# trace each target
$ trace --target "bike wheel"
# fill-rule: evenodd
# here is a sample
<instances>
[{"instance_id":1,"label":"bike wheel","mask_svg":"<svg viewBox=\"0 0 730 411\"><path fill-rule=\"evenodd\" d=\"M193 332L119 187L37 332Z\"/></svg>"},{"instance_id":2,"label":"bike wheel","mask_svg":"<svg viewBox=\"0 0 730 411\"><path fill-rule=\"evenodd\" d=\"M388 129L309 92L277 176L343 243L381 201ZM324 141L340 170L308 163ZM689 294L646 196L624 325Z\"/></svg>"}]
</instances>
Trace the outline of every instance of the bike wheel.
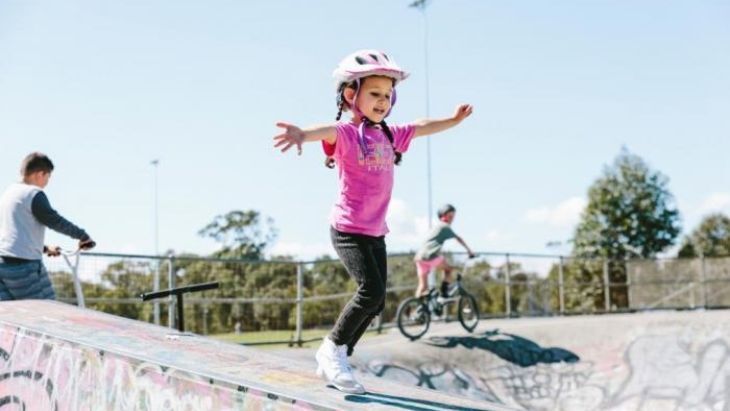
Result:
<instances>
[{"instance_id":1,"label":"bike wheel","mask_svg":"<svg viewBox=\"0 0 730 411\"><path fill-rule=\"evenodd\" d=\"M402 302L399 306L397 312L397 325L401 333L412 341L416 340L426 333L430 324L430 311L421 298L411 297Z\"/></svg>"},{"instance_id":2,"label":"bike wheel","mask_svg":"<svg viewBox=\"0 0 730 411\"><path fill-rule=\"evenodd\" d=\"M463 294L459 300L458 305L458 318L463 327L469 332L473 332L479 321L479 313L477 304L475 298L469 294Z\"/></svg>"}]
</instances>

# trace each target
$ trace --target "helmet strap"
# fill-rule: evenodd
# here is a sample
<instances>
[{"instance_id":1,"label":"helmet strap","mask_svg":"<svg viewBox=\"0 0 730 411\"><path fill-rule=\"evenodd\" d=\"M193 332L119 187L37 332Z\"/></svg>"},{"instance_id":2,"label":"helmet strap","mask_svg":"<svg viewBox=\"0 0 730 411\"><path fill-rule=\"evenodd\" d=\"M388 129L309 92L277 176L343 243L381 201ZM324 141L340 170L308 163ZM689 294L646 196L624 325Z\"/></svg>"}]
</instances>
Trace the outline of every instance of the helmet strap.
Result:
<instances>
[{"instance_id":1,"label":"helmet strap","mask_svg":"<svg viewBox=\"0 0 730 411\"><path fill-rule=\"evenodd\" d=\"M355 79L355 92L353 96L352 104L350 105L354 115L361 120L358 129L358 141L364 157L367 157L369 151L366 144L364 134L364 128L370 126L379 124L370 119L362 112L358 109L356 102L361 87L361 79ZM396 90L394 87L390 98L391 102L390 107L385 116L386 118L390 114L394 105L397 100ZM392 146L395 152L395 146L394 148L392 138L388 132L388 137Z\"/></svg>"}]
</instances>

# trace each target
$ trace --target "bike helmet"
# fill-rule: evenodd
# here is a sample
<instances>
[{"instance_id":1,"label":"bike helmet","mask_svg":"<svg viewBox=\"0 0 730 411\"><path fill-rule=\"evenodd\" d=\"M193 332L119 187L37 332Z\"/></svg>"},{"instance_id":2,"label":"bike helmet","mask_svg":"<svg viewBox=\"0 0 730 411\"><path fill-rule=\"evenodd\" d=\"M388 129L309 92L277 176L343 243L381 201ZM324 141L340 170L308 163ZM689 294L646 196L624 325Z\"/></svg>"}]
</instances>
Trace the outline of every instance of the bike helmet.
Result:
<instances>
[{"instance_id":1,"label":"bike helmet","mask_svg":"<svg viewBox=\"0 0 730 411\"><path fill-rule=\"evenodd\" d=\"M360 80L365 77L376 75L388 77L394 79L394 87L401 81L405 79L410 75L402 69L386 54L380 51L368 49L359 50L345 57L338 65L333 73L336 85L337 101L337 106L340 111L337 116L338 121L345 103L343 92L347 85L355 83L355 94L354 98L356 99L360 88ZM323 141L322 143L325 154L330 158L334 153L336 146ZM391 96L391 110L396 101L395 87ZM349 107L358 115L364 117L357 107ZM326 163L330 167L332 166L328 159ZM362 136L362 130L360 130L358 135ZM390 113L390 109L385 116L386 118ZM364 127L363 123L360 128Z\"/></svg>"},{"instance_id":2,"label":"bike helmet","mask_svg":"<svg viewBox=\"0 0 730 411\"><path fill-rule=\"evenodd\" d=\"M336 90L339 92L343 84L347 84L367 76L378 75L394 78L395 84L407 78L409 74L399 67L389 56L382 52L375 50L359 50L349 55L342 60L334 71L333 76L336 82Z\"/></svg>"},{"instance_id":3,"label":"bike helmet","mask_svg":"<svg viewBox=\"0 0 730 411\"><path fill-rule=\"evenodd\" d=\"M450 204L444 204L438 209L437 214L437 215L439 219L450 212L455 212L456 210L454 206Z\"/></svg>"}]
</instances>

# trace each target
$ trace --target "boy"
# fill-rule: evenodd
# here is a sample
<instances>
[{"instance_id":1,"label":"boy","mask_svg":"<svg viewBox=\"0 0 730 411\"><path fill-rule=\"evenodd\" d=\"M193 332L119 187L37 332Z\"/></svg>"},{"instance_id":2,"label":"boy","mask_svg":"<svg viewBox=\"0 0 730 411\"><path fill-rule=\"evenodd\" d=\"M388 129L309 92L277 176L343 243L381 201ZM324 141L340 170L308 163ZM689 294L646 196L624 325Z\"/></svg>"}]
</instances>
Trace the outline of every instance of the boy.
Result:
<instances>
[{"instance_id":1,"label":"boy","mask_svg":"<svg viewBox=\"0 0 730 411\"><path fill-rule=\"evenodd\" d=\"M450 204L446 204L438 210L437 215L440 220L432 230L426 241L416 255L414 259L416 263L419 283L415 293L417 297L424 295L427 289L427 277L432 269L443 269L444 273L444 278L441 284L439 300L443 301L447 296L452 268L445 260L444 256L440 254L444 242L449 239L454 238L467 250L470 258L475 257L472 251L467 245L451 228L451 224L454 219L456 210L454 206Z\"/></svg>"},{"instance_id":2,"label":"boy","mask_svg":"<svg viewBox=\"0 0 730 411\"><path fill-rule=\"evenodd\" d=\"M43 190L47 185L54 167L50 159L42 153L34 152L25 157L21 166L22 181L11 185L0 197L0 300L41 299L55 299L55 294L47 272L42 262L43 253L49 256L59 256L61 251L58 246L44 246L45 227L50 228L58 232L79 240L79 249L91 249L95 244L87 233L58 214L51 206Z\"/></svg>"}]
</instances>

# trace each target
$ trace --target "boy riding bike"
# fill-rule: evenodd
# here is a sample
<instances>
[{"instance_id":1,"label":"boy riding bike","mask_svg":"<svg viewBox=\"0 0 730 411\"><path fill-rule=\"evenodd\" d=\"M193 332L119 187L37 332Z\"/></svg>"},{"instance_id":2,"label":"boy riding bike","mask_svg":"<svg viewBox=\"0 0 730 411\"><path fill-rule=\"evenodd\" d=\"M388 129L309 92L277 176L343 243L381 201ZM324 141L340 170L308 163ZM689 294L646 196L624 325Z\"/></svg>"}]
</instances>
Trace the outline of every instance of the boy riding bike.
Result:
<instances>
[{"instance_id":1,"label":"boy riding bike","mask_svg":"<svg viewBox=\"0 0 730 411\"><path fill-rule=\"evenodd\" d=\"M470 258L474 258L474 254L467 244L452 230L451 225L455 217L456 210L454 206L450 204L446 204L439 208L437 214L439 221L430 233L428 237L415 256L414 260L416 264L418 277L418 286L415 293L416 298L427 294L427 279L431 270L440 269L444 270L444 276L440 288L439 303L448 297L448 288L451 281L451 273L453 269L441 254L441 250L445 241L454 237L467 251Z\"/></svg>"}]
</instances>

